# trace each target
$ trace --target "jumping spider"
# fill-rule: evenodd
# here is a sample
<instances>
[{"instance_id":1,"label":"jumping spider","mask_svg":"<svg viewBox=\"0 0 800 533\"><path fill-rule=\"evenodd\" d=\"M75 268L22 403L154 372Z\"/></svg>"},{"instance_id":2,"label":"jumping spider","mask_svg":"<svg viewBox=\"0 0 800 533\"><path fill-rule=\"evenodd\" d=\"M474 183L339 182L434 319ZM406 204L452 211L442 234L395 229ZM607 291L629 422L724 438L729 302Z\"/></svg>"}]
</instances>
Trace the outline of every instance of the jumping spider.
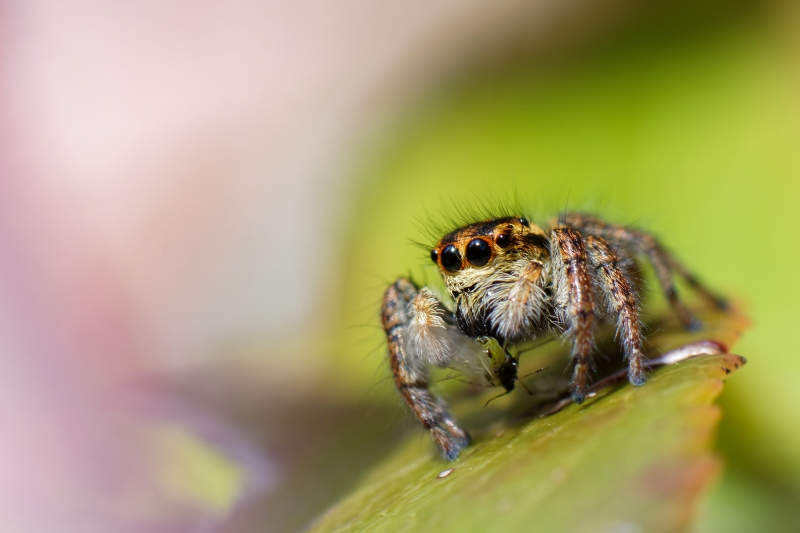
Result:
<instances>
[{"instance_id":1,"label":"jumping spider","mask_svg":"<svg viewBox=\"0 0 800 533\"><path fill-rule=\"evenodd\" d=\"M469 442L469 435L456 424L444 401L429 392L429 368L457 368L482 375L490 384L512 390L517 379L517 362L506 348L531 340L541 334L554 333L571 341L572 382L571 395L574 402L581 404L585 398L595 322L614 321L628 366L628 379L636 387L646 382L646 365L643 359L639 307L633 274L641 257L649 261L671 307L685 327L691 329L699 326L684 303L678 297L672 277L676 274L718 308L726 308L726 302L707 289L648 233L614 225L588 215L571 213L552 223L548 233L521 217L502 217L466 225L442 237L429 253L432 261L438 265L448 292L455 304L452 312L429 290L401 277L386 290L382 303L381 317L396 387L421 424L428 430L446 459L453 460Z\"/></svg>"}]
</instances>

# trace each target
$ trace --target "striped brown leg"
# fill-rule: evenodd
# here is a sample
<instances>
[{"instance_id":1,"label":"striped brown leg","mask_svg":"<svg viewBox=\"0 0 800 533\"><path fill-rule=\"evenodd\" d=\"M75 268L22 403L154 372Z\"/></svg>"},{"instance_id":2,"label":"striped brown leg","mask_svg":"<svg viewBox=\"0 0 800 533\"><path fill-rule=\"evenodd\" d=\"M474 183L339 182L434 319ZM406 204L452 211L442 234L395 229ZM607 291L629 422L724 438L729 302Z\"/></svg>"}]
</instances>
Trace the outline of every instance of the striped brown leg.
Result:
<instances>
[{"instance_id":1,"label":"striped brown leg","mask_svg":"<svg viewBox=\"0 0 800 533\"><path fill-rule=\"evenodd\" d=\"M646 378L643 366L642 341L636 296L623 270L619 265L617 254L605 240L598 237L588 236L585 240L586 251L588 260L595 273L596 284L600 289L605 298L609 315L616 318L617 324L617 329L629 367L628 374L629 381L634 385L639 386L645 384Z\"/></svg>"},{"instance_id":2,"label":"striped brown leg","mask_svg":"<svg viewBox=\"0 0 800 533\"><path fill-rule=\"evenodd\" d=\"M389 357L392 371L397 389L421 424L428 430L440 449L442 456L448 460L456 459L460 451L469 444L469 435L456 425L445 403L429 391L429 379L426 367L428 363L415 354L413 344L408 342L409 326L413 318L409 313L409 305L418 293L418 289L408 280L400 278L387 289L383 298L381 313L382 324L387 338Z\"/></svg>"},{"instance_id":3,"label":"striped brown leg","mask_svg":"<svg viewBox=\"0 0 800 533\"><path fill-rule=\"evenodd\" d=\"M686 282L690 286L699 293L716 307L721 310L728 310L729 306L727 300L721 297L710 290L704 285L681 263L672 255L667 252L662 250L673 271L682 277Z\"/></svg>"},{"instance_id":4,"label":"striped brown leg","mask_svg":"<svg viewBox=\"0 0 800 533\"><path fill-rule=\"evenodd\" d=\"M670 266L669 256L657 242L654 237L647 234L638 234L632 237L636 239L637 245L644 251L653 267L657 278L666 298L681 322L686 329L693 330L698 329L701 325L688 308L679 297L677 291L676 286L672 278L672 270Z\"/></svg>"},{"instance_id":5,"label":"striped brown leg","mask_svg":"<svg viewBox=\"0 0 800 533\"><path fill-rule=\"evenodd\" d=\"M613 247L623 248L631 255L644 254L652 264L655 274L670 305L678 316L683 325L688 329L696 329L700 324L679 297L672 276L674 272L684 278L689 285L718 308L727 309L727 303L707 288L669 253L663 248L653 236L647 233L621 226L613 225L591 216L578 213L569 213L560 222L579 231L585 235L592 235L603 238Z\"/></svg>"},{"instance_id":6,"label":"striped brown leg","mask_svg":"<svg viewBox=\"0 0 800 533\"><path fill-rule=\"evenodd\" d=\"M594 312L592 297L592 280L587 265L586 253L580 233L568 228L555 228L551 234L551 254L554 267L555 293L555 306L561 322L567 326L567 332L573 339L572 354L573 367L572 396L573 401L579 404L583 402L588 379L589 359L592 343Z\"/></svg>"}]
</instances>

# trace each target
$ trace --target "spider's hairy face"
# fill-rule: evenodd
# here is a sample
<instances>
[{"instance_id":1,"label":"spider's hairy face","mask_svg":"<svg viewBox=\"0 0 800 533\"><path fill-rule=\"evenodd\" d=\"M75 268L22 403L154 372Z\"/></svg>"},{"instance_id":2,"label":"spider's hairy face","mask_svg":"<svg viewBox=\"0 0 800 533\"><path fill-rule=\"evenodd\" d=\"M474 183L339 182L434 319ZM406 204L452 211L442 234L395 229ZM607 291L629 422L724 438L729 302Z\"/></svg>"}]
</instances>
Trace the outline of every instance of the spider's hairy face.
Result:
<instances>
[{"instance_id":1,"label":"spider's hairy face","mask_svg":"<svg viewBox=\"0 0 800 533\"><path fill-rule=\"evenodd\" d=\"M467 225L444 236L431 251L431 258L439 267L448 291L455 301L455 314L462 331L471 336L489 336L503 340L513 340L523 336L532 324L514 324L513 320L535 320L532 315L513 308L515 291L530 291L542 285L543 270L549 256L548 237L538 226L531 224L524 218L507 217ZM530 297L526 297L527 303L533 303ZM511 301L512 308L507 308Z\"/></svg>"}]
</instances>

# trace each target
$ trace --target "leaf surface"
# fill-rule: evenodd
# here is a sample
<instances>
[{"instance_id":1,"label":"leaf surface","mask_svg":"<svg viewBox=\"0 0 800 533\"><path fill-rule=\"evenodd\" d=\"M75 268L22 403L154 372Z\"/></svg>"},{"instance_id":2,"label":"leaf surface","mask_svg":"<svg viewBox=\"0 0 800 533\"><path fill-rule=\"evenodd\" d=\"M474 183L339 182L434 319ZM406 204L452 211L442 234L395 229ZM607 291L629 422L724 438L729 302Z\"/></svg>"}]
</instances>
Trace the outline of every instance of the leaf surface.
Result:
<instances>
[{"instance_id":1,"label":"leaf surface","mask_svg":"<svg viewBox=\"0 0 800 533\"><path fill-rule=\"evenodd\" d=\"M427 438L421 431L406 440L381 464L375 467L353 492L326 513L311 528L311 532L344 532L493 531L669 532L685 530L693 518L699 496L703 494L722 465L712 450L715 430L722 411L712 403L723 388L723 380L743 365L744 359L734 354L701 356L655 370L643 388L625 384L605 388L580 406L573 404L550 416L508 417L472 432L476 441L452 464L435 457ZM730 346L747 322L739 313L702 315L707 328L695 335L668 327L650 338L651 349L658 353L700 338L712 338Z\"/></svg>"}]
</instances>

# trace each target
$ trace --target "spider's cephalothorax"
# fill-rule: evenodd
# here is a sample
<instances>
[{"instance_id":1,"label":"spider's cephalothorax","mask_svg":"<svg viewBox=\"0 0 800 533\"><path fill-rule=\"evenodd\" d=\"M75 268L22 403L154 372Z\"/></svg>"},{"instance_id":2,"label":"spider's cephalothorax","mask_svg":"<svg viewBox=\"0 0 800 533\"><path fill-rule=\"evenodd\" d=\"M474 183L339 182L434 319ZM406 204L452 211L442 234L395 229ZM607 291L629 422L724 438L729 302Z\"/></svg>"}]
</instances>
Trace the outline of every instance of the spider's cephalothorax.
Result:
<instances>
[{"instance_id":1,"label":"spider's cephalothorax","mask_svg":"<svg viewBox=\"0 0 800 533\"><path fill-rule=\"evenodd\" d=\"M428 391L428 367L449 367L461 369L509 391L515 386L517 363L505 349L550 331L569 338L572 348L572 400L581 404L588 384L589 361L594 325L601 320L614 321L629 367L629 382L638 386L646 381L639 316L639 303L630 274L640 257L650 262L667 299L687 329L698 325L677 295L672 276L677 275L717 306L724 309L726 303L705 288L648 233L606 223L585 214L567 214L552 224L549 233L519 217L504 217L471 224L445 235L431 250L431 259L438 265L454 305L453 313L444 307L431 291L402 278L390 286L383 299L382 321L387 337L391 364L397 387L424 427L428 429L447 459L454 459L468 442L468 434L456 425L444 402Z\"/></svg>"}]
</instances>

